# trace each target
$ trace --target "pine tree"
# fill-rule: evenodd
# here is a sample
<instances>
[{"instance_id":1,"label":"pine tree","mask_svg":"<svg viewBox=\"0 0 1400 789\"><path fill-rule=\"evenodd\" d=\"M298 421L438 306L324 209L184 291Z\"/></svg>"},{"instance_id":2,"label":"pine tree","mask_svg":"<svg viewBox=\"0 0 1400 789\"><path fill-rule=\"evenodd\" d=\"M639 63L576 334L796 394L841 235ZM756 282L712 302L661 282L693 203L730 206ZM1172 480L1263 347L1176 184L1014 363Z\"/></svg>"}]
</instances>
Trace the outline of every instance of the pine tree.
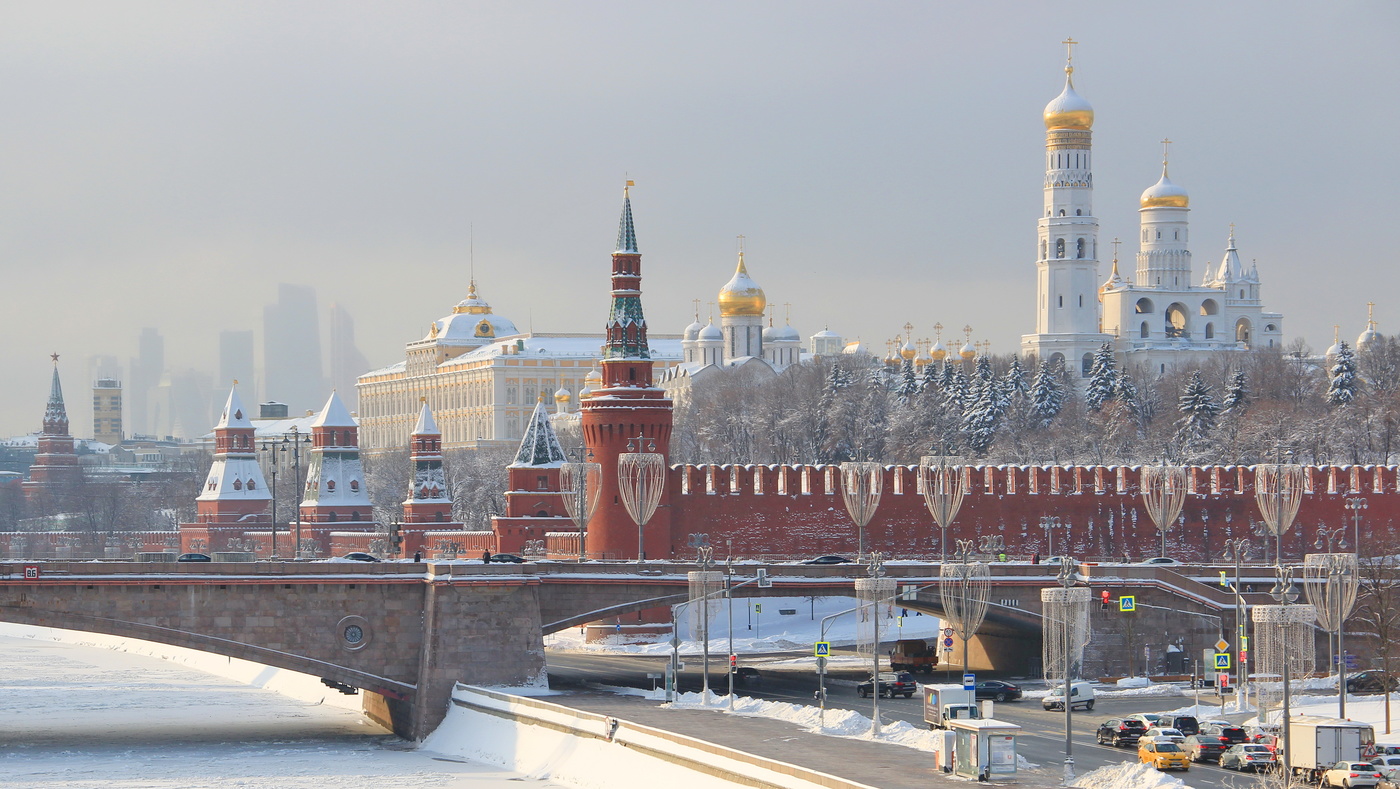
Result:
<instances>
[{"instance_id":1,"label":"pine tree","mask_svg":"<svg viewBox=\"0 0 1400 789\"><path fill-rule=\"evenodd\" d=\"M1001 388L995 379L983 379L977 387L975 396L964 414L962 428L967 447L979 457L985 456L993 443L1004 408L1002 404Z\"/></svg>"},{"instance_id":2,"label":"pine tree","mask_svg":"<svg viewBox=\"0 0 1400 789\"><path fill-rule=\"evenodd\" d=\"M946 413L953 418L961 418L967 409L972 393L969 388L969 381L959 366L952 369L951 380L945 383L943 391L944 395L943 407Z\"/></svg>"},{"instance_id":3,"label":"pine tree","mask_svg":"<svg viewBox=\"0 0 1400 789\"><path fill-rule=\"evenodd\" d=\"M1026 399L1029 394L1029 388L1026 377L1018 356L1013 356L1009 366L1003 377L1003 387L1006 395L1012 402Z\"/></svg>"},{"instance_id":4,"label":"pine tree","mask_svg":"<svg viewBox=\"0 0 1400 789\"><path fill-rule=\"evenodd\" d=\"M1090 379L1085 395L1087 408L1092 411L1099 411L1107 401L1115 399L1118 375L1112 349L1110 343L1104 343L1094 355L1090 373Z\"/></svg>"},{"instance_id":5,"label":"pine tree","mask_svg":"<svg viewBox=\"0 0 1400 789\"><path fill-rule=\"evenodd\" d=\"M1238 416L1243 415L1249 406L1250 395L1247 376L1243 370L1236 370L1227 386L1222 403L1221 415Z\"/></svg>"},{"instance_id":6,"label":"pine tree","mask_svg":"<svg viewBox=\"0 0 1400 789\"><path fill-rule=\"evenodd\" d=\"M939 368L934 362L929 362L924 366L920 386L920 392L932 392L941 387L939 375Z\"/></svg>"},{"instance_id":7,"label":"pine tree","mask_svg":"<svg viewBox=\"0 0 1400 789\"><path fill-rule=\"evenodd\" d=\"M1347 406L1356 400L1359 394L1360 380L1357 374L1357 366L1354 354L1346 342L1342 340L1330 371L1330 381L1325 396L1326 402L1335 407Z\"/></svg>"},{"instance_id":8,"label":"pine tree","mask_svg":"<svg viewBox=\"0 0 1400 789\"><path fill-rule=\"evenodd\" d=\"M974 365L975 375L980 384L990 381L994 378L994 371L990 359L987 355L984 354L977 357Z\"/></svg>"},{"instance_id":9,"label":"pine tree","mask_svg":"<svg viewBox=\"0 0 1400 789\"><path fill-rule=\"evenodd\" d=\"M1060 371L1050 360L1042 360L1032 383L1030 392L1031 412L1042 428L1048 427L1064 406L1064 393Z\"/></svg>"},{"instance_id":10,"label":"pine tree","mask_svg":"<svg viewBox=\"0 0 1400 789\"><path fill-rule=\"evenodd\" d=\"M943 388L945 389L952 384L955 377L955 368L952 362L951 355L944 360L940 374L941 378L940 382Z\"/></svg>"},{"instance_id":11,"label":"pine tree","mask_svg":"<svg viewBox=\"0 0 1400 789\"><path fill-rule=\"evenodd\" d=\"M905 358L902 362L899 381L896 385L895 391L901 403L906 404L912 401L921 389L915 374L913 361Z\"/></svg>"},{"instance_id":12,"label":"pine tree","mask_svg":"<svg viewBox=\"0 0 1400 789\"><path fill-rule=\"evenodd\" d=\"M1140 393L1129 375L1123 372L1119 377L1114 397L1119 401L1130 416L1140 425L1144 424L1144 415Z\"/></svg>"},{"instance_id":13,"label":"pine tree","mask_svg":"<svg viewBox=\"0 0 1400 789\"><path fill-rule=\"evenodd\" d=\"M1178 401L1178 407L1183 416L1178 422L1178 437L1188 446L1205 440L1214 427L1220 408L1213 398L1211 388L1202 381L1200 373L1196 371L1192 375Z\"/></svg>"}]
</instances>

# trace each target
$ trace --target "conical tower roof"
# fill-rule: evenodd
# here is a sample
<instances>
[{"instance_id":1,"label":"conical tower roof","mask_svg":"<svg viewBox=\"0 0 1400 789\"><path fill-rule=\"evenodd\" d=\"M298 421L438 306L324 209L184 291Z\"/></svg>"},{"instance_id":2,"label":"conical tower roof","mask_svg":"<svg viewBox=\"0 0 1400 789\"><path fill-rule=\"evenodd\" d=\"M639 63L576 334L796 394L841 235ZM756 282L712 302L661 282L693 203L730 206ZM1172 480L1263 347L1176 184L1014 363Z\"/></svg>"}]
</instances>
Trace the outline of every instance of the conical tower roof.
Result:
<instances>
[{"instance_id":1,"label":"conical tower roof","mask_svg":"<svg viewBox=\"0 0 1400 789\"><path fill-rule=\"evenodd\" d=\"M412 432L412 435L440 435L440 431L430 408L425 398L422 405L418 419Z\"/></svg>"},{"instance_id":2,"label":"conical tower roof","mask_svg":"<svg viewBox=\"0 0 1400 789\"><path fill-rule=\"evenodd\" d=\"M509 467L557 467L566 460L562 447L553 428L543 401L538 401L528 423L516 459L511 463Z\"/></svg>"},{"instance_id":3,"label":"conical tower roof","mask_svg":"<svg viewBox=\"0 0 1400 789\"><path fill-rule=\"evenodd\" d=\"M337 393L333 390L325 406L312 422L310 427L357 427L358 425L343 404Z\"/></svg>"},{"instance_id":4,"label":"conical tower roof","mask_svg":"<svg viewBox=\"0 0 1400 789\"><path fill-rule=\"evenodd\" d=\"M236 383L231 389L219 422L215 425L215 429L236 428L252 428L253 426L246 413L237 392Z\"/></svg>"},{"instance_id":5,"label":"conical tower roof","mask_svg":"<svg viewBox=\"0 0 1400 789\"><path fill-rule=\"evenodd\" d=\"M629 189L632 182L630 180L624 190L624 200L615 251L616 254L640 254L638 250L632 214Z\"/></svg>"},{"instance_id":6,"label":"conical tower roof","mask_svg":"<svg viewBox=\"0 0 1400 789\"><path fill-rule=\"evenodd\" d=\"M46 405L43 423L43 433L50 435L67 435L69 422L63 397L57 364L58 354L52 354L54 365L52 377L50 395Z\"/></svg>"}]
</instances>

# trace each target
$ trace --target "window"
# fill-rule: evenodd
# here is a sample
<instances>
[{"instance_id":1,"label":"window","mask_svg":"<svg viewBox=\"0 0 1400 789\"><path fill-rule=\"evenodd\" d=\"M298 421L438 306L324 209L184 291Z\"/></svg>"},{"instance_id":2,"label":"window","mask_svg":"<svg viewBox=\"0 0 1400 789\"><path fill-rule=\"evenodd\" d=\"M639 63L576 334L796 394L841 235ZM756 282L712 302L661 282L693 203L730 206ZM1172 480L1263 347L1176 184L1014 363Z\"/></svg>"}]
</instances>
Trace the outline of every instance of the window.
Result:
<instances>
[{"instance_id":1,"label":"window","mask_svg":"<svg viewBox=\"0 0 1400 789\"><path fill-rule=\"evenodd\" d=\"M1174 240L1180 240L1180 232L1181 231L1178 230L1174 231Z\"/></svg>"},{"instance_id":2,"label":"window","mask_svg":"<svg viewBox=\"0 0 1400 789\"><path fill-rule=\"evenodd\" d=\"M1078 305L1081 309L1084 305L1084 301L1083 296L1082 294L1078 296Z\"/></svg>"},{"instance_id":3,"label":"window","mask_svg":"<svg viewBox=\"0 0 1400 789\"><path fill-rule=\"evenodd\" d=\"M1168 307L1164 314L1165 320L1164 328L1168 338L1189 338L1187 319L1187 312L1183 304L1175 303Z\"/></svg>"},{"instance_id":4,"label":"window","mask_svg":"<svg viewBox=\"0 0 1400 789\"><path fill-rule=\"evenodd\" d=\"M1082 209L1076 209L1076 216L1082 216Z\"/></svg>"},{"instance_id":5,"label":"window","mask_svg":"<svg viewBox=\"0 0 1400 789\"><path fill-rule=\"evenodd\" d=\"M1212 316L1218 314L1219 309L1216 301L1212 299L1207 299L1202 302L1200 309L1200 314L1203 316Z\"/></svg>"},{"instance_id":6,"label":"window","mask_svg":"<svg viewBox=\"0 0 1400 789\"><path fill-rule=\"evenodd\" d=\"M1060 209L1059 214L1059 216L1063 217L1067 215L1065 209Z\"/></svg>"},{"instance_id":7,"label":"window","mask_svg":"<svg viewBox=\"0 0 1400 789\"><path fill-rule=\"evenodd\" d=\"M1205 339L1214 339L1214 330L1213 323L1207 323L1204 328L1204 335Z\"/></svg>"},{"instance_id":8,"label":"window","mask_svg":"<svg viewBox=\"0 0 1400 789\"><path fill-rule=\"evenodd\" d=\"M547 476L541 475L537 477L537 490L547 490L548 486L547 480Z\"/></svg>"},{"instance_id":9,"label":"window","mask_svg":"<svg viewBox=\"0 0 1400 789\"><path fill-rule=\"evenodd\" d=\"M1093 366L1093 354L1086 352L1081 359L1081 377L1085 378L1089 377Z\"/></svg>"},{"instance_id":10,"label":"window","mask_svg":"<svg viewBox=\"0 0 1400 789\"><path fill-rule=\"evenodd\" d=\"M361 516L359 510L354 510L356 511L352 511L352 520L357 521L361 520Z\"/></svg>"},{"instance_id":11,"label":"window","mask_svg":"<svg viewBox=\"0 0 1400 789\"><path fill-rule=\"evenodd\" d=\"M1139 314L1151 314L1154 310L1154 304L1149 298L1141 298L1136 303L1135 308L1135 312Z\"/></svg>"},{"instance_id":12,"label":"window","mask_svg":"<svg viewBox=\"0 0 1400 789\"><path fill-rule=\"evenodd\" d=\"M1061 295L1057 297L1058 299L1058 305L1056 305L1060 308L1063 308L1063 296Z\"/></svg>"},{"instance_id":13,"label":"window","mask_svg":"<svg viewBox=\"0 0 1400 789\"><path fill-rule=\"evenodd\" d=\"M1150 337L1150 333L1149 324L1147 321L1142 321L1140 328L1140 337L1145 339Z\"/></svg>"},{"instance_id":14,"label":"window","mask_svg":"<svg viewBox=\"0 0 1400 789\"><path fill-rule=\"evenodd\" d=\"M1077 240L1077 258L1083 259L1085 256L1086 246L1084 237Z\"/></svg>"},{"instance_id":15,"label":"window","mask_svg":"<svg viewBox=\"0 0 1400 789\"><path fill-rule=\"evenodd\" d=\"M333 523L338 520L336 512L332 511L327 514L327 520Z\"/></svg>"},{"instance_id":16,"label":"window","mask_svg":"<svg viewBox=\"0 0 1400 789\"><path fill-rule=\"evenodd\" d=\"M1056 240L1056 258L1065 258L1065 240L1062 238Z\"/></svg>"}]
</instances>

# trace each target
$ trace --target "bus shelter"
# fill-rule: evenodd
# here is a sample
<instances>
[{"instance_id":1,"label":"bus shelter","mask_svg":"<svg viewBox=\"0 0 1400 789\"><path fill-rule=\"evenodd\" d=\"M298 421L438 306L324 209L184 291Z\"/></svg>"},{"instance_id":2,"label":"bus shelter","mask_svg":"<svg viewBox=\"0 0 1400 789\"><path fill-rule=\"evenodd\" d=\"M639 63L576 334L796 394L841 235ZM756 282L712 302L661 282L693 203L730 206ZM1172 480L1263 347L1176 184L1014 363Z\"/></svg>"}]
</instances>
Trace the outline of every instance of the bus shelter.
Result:
<instances>
[{"instance_id":1,"label":"bus shelter","mask_svg":"<svg viewBox=\"0 0 1400 789\"><path fill-rule=\"evenodd\" d=\"M971 779L984 778L991 780L1014 780L1017 772L1017 761L1016 739L1022 728L1018 725L990 719L960 719L947 721L948 727L953 731L955 738L954 773Z\"/></svg>"}]
</instances>

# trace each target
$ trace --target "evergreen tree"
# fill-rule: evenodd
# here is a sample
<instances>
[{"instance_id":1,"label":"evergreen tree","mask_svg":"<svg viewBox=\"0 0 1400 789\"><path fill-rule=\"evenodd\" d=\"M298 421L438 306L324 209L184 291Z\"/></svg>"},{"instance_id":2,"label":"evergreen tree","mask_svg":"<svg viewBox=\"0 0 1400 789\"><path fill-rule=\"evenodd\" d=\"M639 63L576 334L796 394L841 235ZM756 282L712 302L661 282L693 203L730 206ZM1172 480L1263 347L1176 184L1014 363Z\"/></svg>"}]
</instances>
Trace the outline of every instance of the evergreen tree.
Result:
<instances>
[{"instance_id":1,"label":"evergreen tree","mask_svg":"<svg viewBox=\"0 0 1400 789\"><path fill-rule=\"evenodd\" d=\"M929 392L936 391L941 385L939 375L939 367L931 361L924 366L920 386L920 392Z\"/></svg>"},{"instance_id":2,"label":"evergreen tree","mask_svg":"<svg viewBox=\"0 0 1400 789\"><path fill-rule=\"evenodd\" d=\"M944 360L941 371L941 386L945 389L953 383L955 376L955 368L952 361L951 354Z\"/></svg>"},{"instance_id":3,"label":"evergreen tree","mask_svg":"<svg viewBox=\"0 0 1400 789\"><path fill-rule=\"evenodd\" d=\"M1227 386L1222 403L1221 415L1242 416L1248 408L1250 396L1247 376L1243 370L1236 370Z\"/></svg>"},{"instance_id":4,"label":"evergreen tree","mask_svg":"<svg viewBox=\"0 0 1400 789\"><path fill-rule=\"evenodd\" d=\"M896 385L896 393L901 403L906 404L912 401L915 395L919 394L920 386L915 374L913 362L909 359L903 359L901 366L899 381Z\"/></svg>"},{"instance_id":5,"label":"evergreen tree","mask_svg":"<svg viewBox=\"0 0 1400 789\"><path fill-rule=\"evenodd\" d=\"M1004 392L1006 396L1013 402L1023 400L1029 396L1029 388L1026 377L1018 356L1013 356L1007 370L1002 379Z\"/></svg>"},{"instance_id":6,"label":"evergreen tree","mask_svg":"<svg viewBox=\"0 0 1400 789\"><path fill-rule=\"evenodd\" d=\"M1113 399L1116 394L1118 375L1112 349L1110 343L1104 343L1094 355L1085 396L1087 408L1092 411L1099 411L1105 403Z\"/></svg>"},{"instance_id":7,"label":"evergreen tree","mask_svg":"<svg viewBox=\"0 0 1400 789\"><path fill-rule=\"evenodd\" d=\"M1049 360L1042 360L1032 383L1030 393L1031 411L1042 428L1048 427L1064 406L1064 392L1060 370Z\"/></svg>"},{"instance_id":8,"label":"evergreen tree","mask_svg":"<svg viewBox=\"0 0 1400 789\"><path fill-rule=\"evenodd\" d=\"M1214 427L1220 407L1214 400L1211 388L1202 381L1199 371L1194 371L1177 403L1182 416L1178 423L1178 436L1188 447L1206 439Z\"/></svg>"},{"instance_id":9,"label":"evergreen tree","mask_svg":"<svg viewBox=\"0 0 1400 789\"><path fill-rule=\"evenodd\" d=\"M1360 384L1355 357L1347 342L1341 340L1338 351L1330 371L1330 381L1325 396L1326 402L1336 408L1348 405L1355 401L1359 394Z\"/></svg>"},{"instance_id":10,"label":"evergreen tree","mask_svg":"<svg viewBox=\"0 0 1400 789\"><path fill-rule=\"evenodd\" d=\"M1141 396L1135 384L1127 373L1121 373L1115 391L1115 398L1119 401L1130 416L1141 426L1145 423Z\"/></svg>"},{"instance_id":11,"label":"evergreen tree","mask_svg":"<svg viewBox=\"0 0 1400 789\"><path fill-rule=\"evenodd\" d=\"M979 457L985 457L994 440L1004 408L1002 401L1001 388L995 379L984 379L978 384L976 392L963 416L962 429L967 447Z\"/></svg>"},{"instance_id":12,"label":"evergreen tree","mask_svg":"<svg viewBox=\"0 0 1400 789\"><path fill-rule=\"evenodd\" d=\"M957 419L962 417L967 409L972 393L969 388L969 383L967 378L960 367L954 367L952 371L951 380L945 383L943 391L944 395L943 408L950 417Z\"/></svg>"},{"instance_id":13,"label":"evergreen tree","mask_svg":"<svg viewBox=\"0 0 1400 789\"><path fill-rule=\"evenodd\" d=\"M984 354L977 357L974 365L975 375L979 382L979 386L983 383L990 381L994 378L994 371L990 359L987 355Z\"/></svg>"}]
</instances>

